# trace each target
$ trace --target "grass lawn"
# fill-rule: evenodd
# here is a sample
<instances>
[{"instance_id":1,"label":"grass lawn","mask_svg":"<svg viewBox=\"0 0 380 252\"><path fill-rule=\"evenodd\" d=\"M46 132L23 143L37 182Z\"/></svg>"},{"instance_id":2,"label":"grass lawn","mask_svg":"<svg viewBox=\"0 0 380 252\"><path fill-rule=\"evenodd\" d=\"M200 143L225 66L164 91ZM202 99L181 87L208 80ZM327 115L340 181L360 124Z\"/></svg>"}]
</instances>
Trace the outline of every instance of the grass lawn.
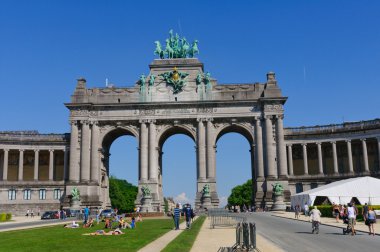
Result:
<instances>
[{"instance_id":1,"label":"grass lawn","mask_svg":"<svg viewBox=\"0 0 380 252\"><path fill-rule=\"evenodd\" d=\"M177 251L185 252L190 251L197 236L200 230L200 229L206 218L205 216L200 216L193 224L192 222L191 229L187 230L185 230L179 235L162 250L164 252L179 252Z\"/></svg>"},{"instance_id":2,"label":"grass lawn","mask_svg":"<svg viewBox=\"0 0 380 252\"><path fill-rule=\"evenodd\" d=\"M0 239L2 243L0 247L0 251L10 251L14 252L21 251L35 252L74 251L136 251L143 247L147 244L173 229L173 219L146 219L142 222L136 223L136 228L132 230L128 229L123 230L124 235L112 236L86 236L81 234L88 233L104 228L104 222L91 228L79 228L75 229L63 228L63 225L25 230L4 232L0 233Z\"/></svg>"}]
</instances>

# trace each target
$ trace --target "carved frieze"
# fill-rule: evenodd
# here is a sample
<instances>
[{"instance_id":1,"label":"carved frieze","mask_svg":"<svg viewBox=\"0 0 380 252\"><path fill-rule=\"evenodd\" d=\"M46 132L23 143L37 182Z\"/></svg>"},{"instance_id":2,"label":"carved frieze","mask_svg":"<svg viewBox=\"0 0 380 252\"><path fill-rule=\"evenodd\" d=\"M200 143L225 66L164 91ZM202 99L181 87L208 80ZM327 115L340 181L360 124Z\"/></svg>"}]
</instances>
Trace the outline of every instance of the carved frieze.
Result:
<instances>
[{"instance_id":1,"label":"carved frieze","mask_svg":"<svg viewBox=\"0 0 380 252\"><path fill-rule=\"evenodd\" d=\"M267 111L272 112L283 112L283 105L281 104L265 104L264 107L264 111L269 112Z\"/></svg>"}]
</instances>

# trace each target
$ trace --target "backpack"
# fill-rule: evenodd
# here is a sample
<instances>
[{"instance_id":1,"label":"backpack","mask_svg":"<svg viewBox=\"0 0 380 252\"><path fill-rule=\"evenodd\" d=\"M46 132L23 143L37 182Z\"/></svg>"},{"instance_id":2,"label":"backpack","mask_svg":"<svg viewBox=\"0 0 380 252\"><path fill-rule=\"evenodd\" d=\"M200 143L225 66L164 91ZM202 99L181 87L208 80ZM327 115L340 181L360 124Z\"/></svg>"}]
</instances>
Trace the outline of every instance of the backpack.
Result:
<instances>
[{"instance_id":1,"label":"backpack","mask_svg":"<svg viewBox=\"0 0 380 252\"><path fill-rule=\"evenodd\" d=\"M192 208L191 211L191 218L194 218L195 216L195 214Z\"/></svg>"}]
</instances>

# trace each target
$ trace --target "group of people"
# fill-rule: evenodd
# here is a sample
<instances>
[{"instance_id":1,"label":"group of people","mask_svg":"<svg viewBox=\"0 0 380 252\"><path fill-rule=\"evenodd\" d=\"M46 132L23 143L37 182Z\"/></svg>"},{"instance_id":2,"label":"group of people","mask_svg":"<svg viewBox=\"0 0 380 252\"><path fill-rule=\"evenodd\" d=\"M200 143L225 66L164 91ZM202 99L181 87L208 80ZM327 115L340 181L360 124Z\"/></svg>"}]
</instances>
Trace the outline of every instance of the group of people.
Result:
<instances>
[{"instance_id":1,"label":"group of people","mask_svg":"<svg viewBox=\"0 0 380 252\"><path fill-rule=\"evenodd\" d=\"M27 209L25 216L28 217L29 217L33 218L34 216L34 210L32 209ZM37 216L40 216L40 210L38 207L37 212Z\"/></svg>"},{"instance_id":2,"label":"group of people","mask_svg":"<svg viewBox=\"0 0 380 252\"><path fill-rule=\"evenodd\" d=\"M189 203L184 205L185 206L181 209L180 210L180 205L178 202L173 210L172 216L174 220L175 230L179 230L179 224L182 213L183 213L185 218L186 224L186 229L190 229L191 227L191 223L193 219L195 216L195 214Z\"/></svg>"},{"instance_id":3,"label":"group of people","mask_svg":"<svg viewBox=\"0 0 380 252\"><path fill-rule=\"evenodd\" d=\"M134 229L136 225L135 223L136 221L135 217L132 217L130 223L129 223L125 217L124 220L122 216L116 216L112 219L110 218L106 218L105 221L105 228L108 229L112 229L113 225L113 223L117 223L117 227L121 229L125 229L127 228Z\"/></svg>"},{"instance_id":4,"label":"group of people","mask_svg":"<svg viewBox=\"0 0 380 252\"><path fill-rule=\"evenodd\" d=\"M342 219L344 223L348 224L348 231L349 229L352 235L356 235L355 224L356 226L356 220L359 213L358 209L353 202L346 205L337 204L333 203L332 208L332 214L338 223L340 218ZM374 223L376 223L376 214L373 208L366 203L362 208L362 212L361 213L363 217L364 223L368 226L369 230L369 235L375 235L374 227ZM305 216L310 215L310 219L312 223L312 233L319 233L319 225L321 221L321 214L316 205L309 213L309 207L306 203L303 209ZM300 205L296 205L294 209L295 214L295 218L298 219L300 215L301 209Z\"/></svg>"}]
</instances>

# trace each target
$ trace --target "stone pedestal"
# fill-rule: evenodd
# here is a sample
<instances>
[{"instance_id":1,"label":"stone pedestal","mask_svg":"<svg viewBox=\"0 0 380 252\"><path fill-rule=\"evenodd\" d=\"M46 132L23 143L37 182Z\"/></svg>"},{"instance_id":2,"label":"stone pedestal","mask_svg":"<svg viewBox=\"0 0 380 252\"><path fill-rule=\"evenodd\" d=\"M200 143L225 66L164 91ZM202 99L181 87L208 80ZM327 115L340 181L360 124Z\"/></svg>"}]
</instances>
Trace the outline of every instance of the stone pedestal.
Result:
<instances>
[{"instance_id":1,"label":"stone pedestal","mask_svg":"<svg viewBox=\"0 0 380 252\"><path fill-rule=\"evenodd\" d=\"M203 209L207 208L208 209L213 208L211 201L211 196L209 195L203 195L201 201L201 208Z\"/></svg>"},{"instance_id":2,"label":"stone pedestal","mask_svg":"<svg viewBox=\"0 0 380 252\"><path fill-rule=\"evenodd\" d=\"M286 204L284 202L284 198L283 194L281 195L279 195L273 194L273 204L271 210L274 211L285 211L286 209Z\"/></svg>"},{"instance_id":3,"label":"stone pedestal","mask_svg":"<svg viewBox=\"0 0 380 252\"><path fill-rule=\"evenodd\" d=\"M152 197L150 196L146 196L142 198L142 203L140 211L144 213L147 212L153 212L152 201Z\"/></svg>"},{"instance_id":4,"label":"stone pedestal","mask_svg":"<svg viewBox=\"0 0 380 252\"><path fill-rule=\"evenodd\" d=\"M79 200L75 200L71 199L70 202L70 209L76 210L80 210L82 208L80 207L81 201Z\"/></svg>"}]
</instances>

